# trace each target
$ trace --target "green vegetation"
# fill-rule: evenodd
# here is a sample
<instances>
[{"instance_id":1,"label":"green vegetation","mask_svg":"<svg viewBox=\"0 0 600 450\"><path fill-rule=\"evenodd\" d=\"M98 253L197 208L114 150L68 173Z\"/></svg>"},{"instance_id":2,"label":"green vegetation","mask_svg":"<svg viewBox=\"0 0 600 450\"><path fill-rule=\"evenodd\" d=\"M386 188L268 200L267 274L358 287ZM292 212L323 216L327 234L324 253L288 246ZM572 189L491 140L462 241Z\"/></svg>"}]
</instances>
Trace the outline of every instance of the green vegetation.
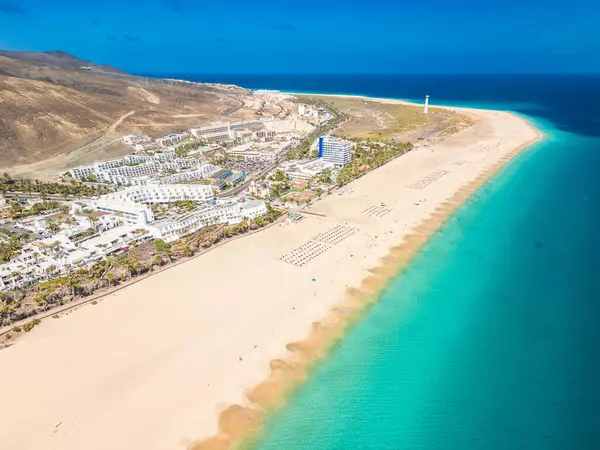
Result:
<instances>
[{"instance_id":1,"label":"green vegetation","mask_svg":"<svg viewBox=\"0 0 600 450\"><path fill-rule=\"evenodd\" d=\"M36 203L32 206L31 210L32 214L38 214L42 212L59 208L59 203L55 201L41 201L43 202Z\"/></svg>"},{"instance_id":2,"label":"green vegetation","mask_svg":"<svg viewBox=\"0 0 600 450\"><path fill-rule=\"evenodd\" d=\"M154 241L155 248L158 252L165 253L169 251L171 247L171 245L167 243L163 240L159 238Z\"/></svg>"},{"instance_id":3,"label":"green vegetation","mask_svg":"<svg viewBox=\"0 0 600 450\"><path fill-rule=\"evenodd\" d=\"M273 183L270 187L269 196L271 198L277 198L291 190L290 182L287 179L286 181L277 183Z\"/></svg>"},{"instance_id":4,"label":"green vegetation","mask_svg":"<svg viewBox=\"0 0 600 450\"><path fill-rule=\"evenodd\" d=\"M155 216L158 215L163 214L166 212L167 208L165 205L163 205L156 203L154 203L150 205L151 210Z\"/></svg>"},{"instance_id":5,"label":"green vegetation","mask_svg":"<svg viewBox=\"0 0 600 450\"><path fill-rule=\"evenodd\" d=\"M362 140L371 139L382 141L394 141L403 133L425 127L430 124L434 124L437 114L446 115L444 110L432 109L432 113L427 115L422 114L422 107L401 104L385 103L374 101L365 101L361 99L345 98L337 98L331 100L333 105L348 113L351 117L335 134L342 137Z\"/></svg>"},{"instance_id":6,"label":"green vegetation","mask_svg":"<svg viewBox=\"0 0 600 450\"><path fill-rule=\"evenodd\" d=\"M312 104L327 111L335 117L325 124L319 127L303 139L301 141L294 150L290 151L286 156L287 160L300 159L305 159L309 157L310 147L319 136L326 135L350 117L337 109L331 104L319 99L311 97L301 97L301 102L303 103Z\"/></svg>"},{"instance_id":7,"label":"green vegetation","mask_svg":"<svg viewBox=\"0 0 600 450\"><path fill-rule=\"evenodd\" d=\"M35 284L27 287L0 293L0 326L6 326L54 307L66 304L80 297L86 297L105 289L113 287L137 277L142 276L175 261L191 257L200 252L229 238L262 228L276 221L285 212L274 208L267 202L267 214L254 220L246 220L234 226L216 225L204 228L174 243L170 244L161 239L147 242L125 252L94 263L90 267L78 270L74 269L72 273ZM21 328L29 330L37 324L34 320ZM49 268L48 274L56 275L56 268ZM137 234L146 234L145 229Z\"/></svg>"},{"instance_id":8,"label":"green vegetation","mask_svg":"<svg viewBox=\"0 0 600 450\"><path fill-rule=\"evenodd\" d=\"M360 176L386 163L392 159L411 150L413 145L409 143L395 144L388 144L368 142L362 142L357 145L354 151L352 161L341 169L338 174L336 181L338 185L343 185Z\"/></svg>"},{"instance_id":9,"label":"green vegetation","mask_svg":"<svg viewBox=\"0 0 600 450\"><path fill-rule=\"evenodd\" d=\"M177 157L188 157L189 152L197 149L207 143L205 140L192 137L190 137L188 141L181 144L177 147L175 153Z\"/></svg>"},{"instance_id":10,"label":"green vegetation","mask_svg":"<svg viewBox=\"0 0 600 450\"><path fill-rule=\"evenodd\" d=\"M5 263L9 261L20 254L22 247L22 245L18 237L12 235L8 241L8 242L0 242L0 263ZM8 231L0 228L0 229L1 232L5 233Z\"/></svg>"},{"instance_id":11,"label":"green vegetation","mask_svg":"<svg viewBox=\"0 0 600 450\"><path fill-rule=\"evenodd\" d=\"M59 195L65 198L69 196L80 198L84 198L102 195L112 191L105 186L89 186L71 179L70 183L48 182L43 182L39 180L29 180L27 179L13 180L6 172L0 176L0 194L5 195L9 192L14 193L23 193L31 196L35 193L43 197L49 195Z\"/></svg>"},{"instance_id":12,"label":"green vegetation","mask_svg":"<svg viewBox=\"0 0 600 450\"><path fill-rule=\"evenodd\" d=\"M60 230L60 226L55 222L51 222L47 227L50 232L54 234L58 233Z\"/></svg>"},{"instance_id":13,"label":"green vegetation","mask_svg":"<svg viewBox=\"0 0 600 450\"><path fill-rule=\"evenodd\" d=\"M212 164L220 166L228 166L231 161L231 159L227 154L219 152L214 153L208 157L206 162Z\"/></svg>"},{"instance_id":14,"label":"green vegetation","mask_svg":"<svg viewBox=\"0 0 600 450\"><path fill-rule=\"evenodd\" d=\"M333 134L345 138L361 140L373 140L391 142L401 142L407 138L402 135L408 132L416 132L425 136L434 134L447 135L455 133L471 125L472 121L469 117L463 114L445 109L430 108L430 114L423 114L421 106L396 103L383 102L361 98L339 97L326 97L313 96L305 98L301 96L301 101L305 102L309 99L324 102L349 117ZM412 135L411 140L417 137Z\"/></svg>"},{"instance_id":15,"label":"green vegetation","mask_svg":"<svg viewBox=\"0 0 600 450\"><path fill-rule=\"evenodd\" d=\"M176 149L175 153L176 157L183 158L187 157L189 152L189 151L185 149L180 147Z\"/></svg>"},{"instance_id":16,"label":"green vegetation","mask_svg":"<svg viewBox=\"0 0 600 450\"><path fill-rule=\"evenodd\" d=\"M289 179L288 175L284 174L286 173L279 169L271 176L271 179L274 181L278 181L280 182L285 181Z\"/></svg>"},{"instance_id":17,"label":"green vegetation","mask_svg":"<svg viewBox=\"0 0 600 450\"><path fill-rule=\"evenodd\" d=\"M24 218L30 216L37 215L42 213L48 211L56 210L60 208L60 204L55 201L43 201L34 204L30 209L25 209L20 203L16 202L11 202L10 207L10 213L13 218Z\"/></svg>"},{"instance_id":18,"label":"green vegetation","mask_svg":"<svg viewBox=\"0 0 600 450\"><path fill-rule=\"evenodd\" d=\"M181 200L173 203L174 207L181 211L188 212L192 211L198 207L197 203L193 201L187 200Z\"/></svg>"},{"instance_id":19,"label":"green vegetation","mask_svg":"<svg viewBox=\"0 0 600 450\"><path fill-rule=\"evenodd\" d=\"M30 331L36 326L40 324L42 322L38 319L35 319L23 325L23 329L25 332L29 332Z\"/></svg>"},{"instance_id":20,"label":"green vegetation","mask_svg":"<svg viewBox=\"0 0 600 450\"><path fill-rule=\"evenodd\" d=\"M90 228L88 229L83 231L74 236L71 237L71 241L76 243L94 235L98 234L98 231L94 228Z\"/></svg>"},{"instance_id":21,"label":"green vegetation","mask_svg":"<svg viewBox=\"0 0 600 450\"><path fill-rule=\"evenodd\" d=\"M330 184L333 182L332 179L331 174L332 176L332 171L331 169L327 169L315 177L315 180L319 183Z\"/></svg>"}]
</instances>

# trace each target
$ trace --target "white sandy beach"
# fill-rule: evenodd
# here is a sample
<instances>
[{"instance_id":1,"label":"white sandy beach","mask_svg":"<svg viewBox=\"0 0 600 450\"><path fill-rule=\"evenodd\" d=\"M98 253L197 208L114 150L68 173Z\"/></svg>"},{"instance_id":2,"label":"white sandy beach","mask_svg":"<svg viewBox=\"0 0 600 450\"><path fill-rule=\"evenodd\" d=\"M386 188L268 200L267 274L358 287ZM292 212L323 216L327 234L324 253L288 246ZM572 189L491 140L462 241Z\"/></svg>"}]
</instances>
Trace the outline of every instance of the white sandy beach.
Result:
<instances>
[{"instance_id":1,"label":"white sandy beach","mask_svg":"<svg viewBox=\"0 0 600 450\"><path fill-rule=\"evenodd\" d=\"M197 439L216 434L218 415L228 404L243 403L246 390L268 377L270 360L286 355L285 344L305 338L312 322L325 316L334 304L344 297L347 287L357 286L402 237L433 213L446 200L504 158L541 136L523 119L505 112L466 110L476 121L474 126L444 141L424 145L363 177L309 208L304 220L293 224L277 226L229 243L201 257L158 274L105 298L99 305L82 307L60 318L46 320L14 345L0 352L0 449L21 450L53 449L68 450L181 450ZM282 261L280 257L309 242L320 253L301 267ZM338 238L315 237L338 226Z\"/></svg>"}]
</instances>

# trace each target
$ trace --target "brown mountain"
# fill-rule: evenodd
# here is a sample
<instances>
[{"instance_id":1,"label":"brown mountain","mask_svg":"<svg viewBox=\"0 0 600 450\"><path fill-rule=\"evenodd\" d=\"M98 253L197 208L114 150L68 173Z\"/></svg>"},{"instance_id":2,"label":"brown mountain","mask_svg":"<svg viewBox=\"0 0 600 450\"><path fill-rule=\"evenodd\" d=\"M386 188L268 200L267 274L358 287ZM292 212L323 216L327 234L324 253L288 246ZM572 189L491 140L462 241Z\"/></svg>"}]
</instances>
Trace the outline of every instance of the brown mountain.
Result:
<instances>
[{"instance_id":1,"label":"brown mountain","mask_svg":"<svg viewBox=\"0 0 600 450\"><path fill-rule=\"evenodd\" d=\"M88 67L96 70L110 73L125 74L125 72L108 65L98 65L92 62L85 60L79 58L66 52L62 51L30 52L21 52L0 50L0 56L4 56L12 59L35 64L58 67L69 69L79 69L83 67Z\"/></svg>"},{"instance_id":2,"label":"brown mountain","mask_svg":"<svg viewBox=\"0 0 600 450\"><path fill-rule=\"evenodd\" d=\"M118 137L127 132L137 132L156 136L202 123L227 117L243 118L254 113L240 109L248 91L234 87L218 87L214 85L135 77L109 66L92 63L61 51L39 52L18 52L0 51L0 171L8 171L17 175L46 177L74 165L124 154L130 150L119 143Z\"/></svg>"}]
</instances>

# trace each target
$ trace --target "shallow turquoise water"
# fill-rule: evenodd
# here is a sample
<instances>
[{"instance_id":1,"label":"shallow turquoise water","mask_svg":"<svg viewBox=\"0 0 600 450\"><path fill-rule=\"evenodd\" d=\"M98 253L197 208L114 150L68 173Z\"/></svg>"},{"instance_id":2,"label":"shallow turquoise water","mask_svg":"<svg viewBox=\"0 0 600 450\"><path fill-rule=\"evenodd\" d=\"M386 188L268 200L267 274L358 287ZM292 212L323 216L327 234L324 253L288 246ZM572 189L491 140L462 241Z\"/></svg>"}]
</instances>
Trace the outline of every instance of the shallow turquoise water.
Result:
<instances>
[{"instance_id":1,"label":"shallow turquoise water","mask_svg":"<svg viewBox=\"0 0 600 450\"><path fill-rule=\"evenodd\" d=\"M477 449L504 450L596 450L600 448L600 152L600 76L389 75L214 75L191 80L229 82L251 87L310 92L353 93L377 97L420 99L429 93L433 103L514 110L533 119L547 134L547 139L514 160L470 200L427 245L406 272L392 281L382 298L345 337L283 410L269 416L258 450L326 450L365 449L454 450Z\"/></svg>"},{"instance_id":2,"label":"shallow turquoise water","mask_svg":"<svg viewBox=\"0 0 600 450\"><path fill-rule=\"evenodd\" d=\"M597 253L598 207L600 200L596 189L582 191L576 167L571 166L572 154L598 145L596 140L555 132L547 140L526 152L477 194L426 247L406 273L393 280L382 299L344 339L284 410L269 418L259 450L358 449L540 449L597 448L600 398L596 386L600 369L596 359L600 348L597 328L600 261ZM572 236L574 216L588 223L577 227L578 236Z\"/></svg>"},{"instance_id":3,"label":"shallow turquoise water","mask_svg":"<svg viewBox=\"0 0 600 450\"><path fill-rule=\"evenodd\" d=\"M558 130L550 118L537 118L534 122L548 134L546 140L523 153L476 194L427 245L408 270L392 281L382 298L335 348L328 360L319 365L287 407L269 417L258 450L401 449L600 449L600 395L597 384L600 379L600 335L598 328L600 289L600 194L597 172L600 167L600 145L597 137Z\"/></svg>"}]
</instances>

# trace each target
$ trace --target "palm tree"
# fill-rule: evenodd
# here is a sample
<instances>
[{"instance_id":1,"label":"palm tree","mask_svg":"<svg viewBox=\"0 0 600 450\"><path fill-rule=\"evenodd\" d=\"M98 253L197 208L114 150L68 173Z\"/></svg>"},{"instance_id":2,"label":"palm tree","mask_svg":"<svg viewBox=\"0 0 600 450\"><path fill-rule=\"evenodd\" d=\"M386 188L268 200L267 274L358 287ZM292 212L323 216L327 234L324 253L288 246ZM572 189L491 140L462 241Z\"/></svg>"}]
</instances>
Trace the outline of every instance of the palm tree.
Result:
<instances>
[{"instance_id":1,"label":"palm tree","mask_svg":"<svg viewBox=\"0 0 600 450\"><path fill-rule=\"evenodd\" d=\"M138 255L132 255L127 258L124 262L131 276L135 276L138 274L141 264L137 256Z\"/></svg>"},{"instance_id":2,"label":"palm tree","mask_svg":"<svg viewBox=\"0 0 600 450\"><path fill-rule=\"evenodd\" d=\"M114 286L118 284L118 281L113 273L108 273L105 275L105 279L108 281L109 285L110 286Z\"/></svg>"},{"instance_id":3,"label":"palm tree","mask_svg":"<svg viewBox=\"0 0 600 450\"><path fill-rule=\"evenodd\" d=\"M186 241L183 245L182 250L181 248L181 253L183 257L190 257L194 254L188 242Z\"/></svg>"},{"instance_id":4,"label":"palm tree","mask_svg":"<svg viewBox=\"0 0 600 450\"><path fill-rule=\"evenodd\" d=\"M71 275L68 279L68 283L70 288L71 288L73 298L76 298L77 294L81 289L82 288L79 277L76 275Z\"/></svg>"},{"instance_id":5,"label":"palm tree","mask_svg":"<svg viewBox=\"0 0 600 450\"><path fill-rule=\"evenodd\" d=\"M90 214L88 217L92 226L93 229L96 230L97 230L97 224L99 220L97 217Z\"/></svg>"},{"instance_id":6,"label":"palm tree","mask_svg":"<svg viewBox=\"0 0 600 450\"><path fill-rule=\"evenodd\" d=\"M58 233L60 230L60 228L58 224L54 222L48 225L48 230L54 234Z\"/></svg>"},{"instance_id":7,"label":"palm tree","mask_svg":"<svg viewBox=\"0 0 600 450\"><path fill-rule=\"evenodd\" d=\"M157 254L153 257L152 264L154 266L160 266L164 265L164 262L161 256Z\"/></svg>"},{"instance_id":8,"label":"palm tree","mask_svg":"<svg viewBox=\"0 0 600 450\"><path fill-rule=\"evenodd\" d=\"M32 197L33 185L31 181L32 180L26 179L28 180L23 180L21 181L26 192L28 192L30 198Z\"/></svg>"},{"instance_id":9,"label":"palm tree","mask_svg":"<svg viewBox=\"0 0 600 450\"><path fill-rule=\"evenodd\" d=\"M35 298L36 303L40 305L43 303L43 309L45 310L48 305L48 303L47 299L49 295L50 294L46 291L40 291L42 292L38 292Z\"/></svg>"}]
</instances>

